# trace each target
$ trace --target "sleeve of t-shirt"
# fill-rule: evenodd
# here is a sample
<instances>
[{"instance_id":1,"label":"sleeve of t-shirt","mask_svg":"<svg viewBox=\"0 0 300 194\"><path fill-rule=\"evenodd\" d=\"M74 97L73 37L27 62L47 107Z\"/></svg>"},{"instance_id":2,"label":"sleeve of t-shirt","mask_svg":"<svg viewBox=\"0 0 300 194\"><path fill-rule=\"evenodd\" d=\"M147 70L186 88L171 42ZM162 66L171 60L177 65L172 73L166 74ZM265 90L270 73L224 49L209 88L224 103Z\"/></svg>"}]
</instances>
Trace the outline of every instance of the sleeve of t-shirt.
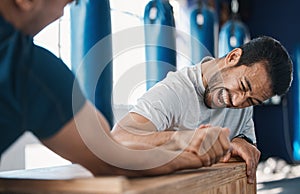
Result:
<instances>
[{"instance_id":1,"label":"sleeve of t-shirt","mask_svg":"<svg viewBox=\"0 0 300 194\"><path fill-rule=\"evenodd\" d=\"M137 113L143 116L151 121L156 127L158 131L165 130L171 128L175 121L176 114L181 111L180 102L178 97L172 88L162 82L157 84L153 87L147 92L138 100L137 105L133 107L130 111L131 112Z\"/></svg>"},{"instance_id":2,"label":"sleeve of t-shirt","mask_svg":"<svg viewBox=\"0 0 300 194\"><path fill-rule=\"evenodd\" d=\"M243 134L247 137L251 139L253 143L256 143L256 138L254 125L253 118L253 107L248 107L246 118L247 118L245 122L245 125L242 131L242 135Z\"/></svg>"},{"instance_id":3,"label":"sleeve of t-shirt","mask_svg":"<svg viewBox=\"0 0 300 194\"><path fill-rule=\"evenodd\" d=\"M27 63L23 65L20 81L24 82L20 84L22 93L20 101L21 101L23 120L23 126L26 130L30 130L39 138L46 138L53 135L60 129L80 110L84 103L85 99L81 91L78 83L74 75L63 62L47 50L37 46L33 45L28 54L29 57Z\"/></svg>"}]
</instances>

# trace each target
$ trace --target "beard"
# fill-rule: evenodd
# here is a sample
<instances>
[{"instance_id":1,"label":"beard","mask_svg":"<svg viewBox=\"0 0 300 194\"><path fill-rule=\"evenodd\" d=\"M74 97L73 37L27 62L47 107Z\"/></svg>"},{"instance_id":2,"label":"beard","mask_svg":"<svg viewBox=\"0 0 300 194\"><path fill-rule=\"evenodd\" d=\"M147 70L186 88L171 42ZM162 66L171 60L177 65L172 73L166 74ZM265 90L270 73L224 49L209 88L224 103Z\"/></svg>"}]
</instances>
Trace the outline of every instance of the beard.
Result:
<instances>
[{"instance_id":1,"label":"beard","mask_svg":"<svg viewBox=\"0 0 300 194\"><path fill-rule=\"evenodd\" d=\"M212 101L210 89L207 87L205 90L204 95L204 99L203 99L205 106L211 109L212 109Z\"/></svg>"},{"instance_id":2,"label":"beard","mask_svg":"<svg viewBox=\"0 0 300 194\"><path fill-rule=\"evenodd\" d=\"M203 98L204 103L207 107L211 109L216 108L225 108L226 106L225 102L224 104L223 94L224 90L226 90L224 82L222 75L225 75L226 71L231 68L229 67L230 68L226 68L220 71L215 73L207 83L207 87L205 88L204 95L204 100Z\"/></svg>"}]
</instances>

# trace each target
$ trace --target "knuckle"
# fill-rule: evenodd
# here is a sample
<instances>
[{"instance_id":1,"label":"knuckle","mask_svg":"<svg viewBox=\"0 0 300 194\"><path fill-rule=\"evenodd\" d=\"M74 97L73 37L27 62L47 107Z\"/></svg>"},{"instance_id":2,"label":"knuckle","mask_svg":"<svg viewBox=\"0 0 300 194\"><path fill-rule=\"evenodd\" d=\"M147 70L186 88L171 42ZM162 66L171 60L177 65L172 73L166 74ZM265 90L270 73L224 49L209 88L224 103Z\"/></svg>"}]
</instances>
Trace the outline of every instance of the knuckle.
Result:
<instances>
[{"instance_id":1,"label":"knuckle","mask_svg":"<svg viewBox=\"0 0 300 194\"><path fill-rule=\"evenodd\" d=\"M211 161L209 156L207 155L208 154L204 155L202 159L204 166L210 166L211 165Z\"/></svg>"},{"instance_id":2,"label":"knuckle","mask_svg":"<svg viewBox=\"0 0 300 194\"><path fill-rule=\"evenodd\" d=\"M226 153L228 153L223 149L219 149L215 151L215 153L216 157L220 157L224 155Z\"/></svg>"},{"instance_id":3,"label":"knuckle","mask_svg":"<svg viewBox=\"0 0 300 194\"><path fill-rule=\"evenodd\" d=\"M223 147L223 152L227 152L230 148L230 143L228 142L224 144L223 143L222 149Z\"/></svg>"}]
</instances>

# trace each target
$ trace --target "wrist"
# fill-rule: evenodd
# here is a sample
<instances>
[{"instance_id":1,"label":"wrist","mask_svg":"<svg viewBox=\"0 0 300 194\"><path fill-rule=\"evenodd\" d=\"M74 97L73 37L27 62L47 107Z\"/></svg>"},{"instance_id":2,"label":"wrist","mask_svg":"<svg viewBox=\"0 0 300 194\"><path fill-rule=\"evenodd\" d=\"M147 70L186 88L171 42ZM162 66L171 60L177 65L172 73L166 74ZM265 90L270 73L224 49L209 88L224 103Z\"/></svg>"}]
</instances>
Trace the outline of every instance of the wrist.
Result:
<instances>
[{"instance_id":1,"label":"wrist","mask_svg":"<svg viewBox=\"0 0 300 194\"><path fill-rule=\"evenodd\" d=\"M252 140L245 135L244 134L240 134L236 136L232 139L236 138L240 138L243 139L252 145L255 145Z\"/></svg>"}]
</instances>

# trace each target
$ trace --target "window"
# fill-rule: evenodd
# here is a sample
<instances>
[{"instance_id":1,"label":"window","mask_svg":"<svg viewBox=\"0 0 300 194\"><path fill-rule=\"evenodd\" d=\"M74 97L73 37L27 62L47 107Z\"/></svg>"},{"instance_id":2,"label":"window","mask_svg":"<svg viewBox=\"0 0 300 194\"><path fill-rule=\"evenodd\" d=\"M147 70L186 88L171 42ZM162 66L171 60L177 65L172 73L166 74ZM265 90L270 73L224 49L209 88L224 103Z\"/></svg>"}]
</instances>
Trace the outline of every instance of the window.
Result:
<instances>
[{"instance_id":1,"label":"window","mask_svg":"<svg viewBox=\"0 0 300 194\"><path fill-rule=\"evenodd\" d=\"M146 77L145 70L145 47L132 47L134 48L129 48L120 55L118 56L112 55L114 56L113 63L113 83L114 91L113 95L114 99L115 106L135 104L138 97L140 97L146 90L146 86L145 81ZM143 20L144 11L145 7L149 0L126 0L126 2L123 0L111 0L110 3L111 7L112 29L112 33L117 36L117 33L126 33L125 30L129 31L132 27L136 27L140 26L142 28L144 23ZM119 42L113 42L113 45L117 45Z\"/></svg>"},{"instance_id":2,"label":"window","mask_svg":"<svg viewBox=\"0 0 300 194\"><path fill-rule=\"evenodd\" d=\"M131 76L127 72L132 72L132 68L136 68L140 71L139 75L143 76L141 79L145 80L146 77L145 72L145 52L143 47L138 48L134 48L127 50L120 55L113 58L113 85L116 88L113 102L117 105L135 104L137 98L143 94L146 90L146 86L145 83L138 83L134 85L128 81L125 88L118 90L118 84L127 76ZM68 5L65 9L64 16L55 22L51 24L38 34L34 38L36 44L41 46L49 50L64 61L69 68L71 68L70 49L70 8ZM149 0L125 0L110 0L112 24L112 33L114 34L136 26L143 26L143 21L144 9ZM119 95L125 90L129 90L129 96ZM118 44L115 41L114 44Z\"/></svg>"},{"instance_id":3,"label":"window","mask_svg":"<svg viewBox=\"0 0 300 194\"><path fill-rule=\"evenodd\" d=\"M68 6L67 5L64 11L64 15L58 20L57 20L49 25L34 37L34 42L38 45L44 47L63 60L69 68L71 67L70 48L70 7Z\"/></svg>"}]
</instances>

